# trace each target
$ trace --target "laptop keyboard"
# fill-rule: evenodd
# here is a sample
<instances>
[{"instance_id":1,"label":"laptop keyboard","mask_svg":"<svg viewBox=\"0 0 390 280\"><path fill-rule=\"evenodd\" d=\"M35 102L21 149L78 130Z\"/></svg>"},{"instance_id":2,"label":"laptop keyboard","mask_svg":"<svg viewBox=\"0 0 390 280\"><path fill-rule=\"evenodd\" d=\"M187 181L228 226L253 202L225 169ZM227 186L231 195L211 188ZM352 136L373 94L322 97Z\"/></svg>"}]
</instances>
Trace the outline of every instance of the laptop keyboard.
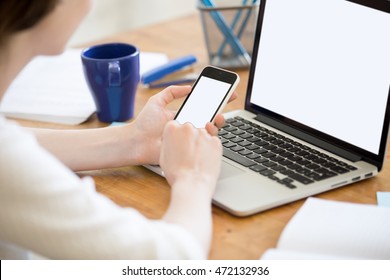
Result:
<instances>
[{"instance_id":1,"label":"laptop keyboard","mask_svg":"<svg viewBox=\"0 0 390 280\"><path fill-rule=\"evenodd\" d=\"M268 129L260 125L251 122L240 117L235 117L226 120L226 125L220 129L219 136L223 145L223 155L239 164L273 180L287 187L292 189L296 188L296 181L306 185L352 171L358 169L355 167L291 139Z\"/></svg>"}]
</instances>

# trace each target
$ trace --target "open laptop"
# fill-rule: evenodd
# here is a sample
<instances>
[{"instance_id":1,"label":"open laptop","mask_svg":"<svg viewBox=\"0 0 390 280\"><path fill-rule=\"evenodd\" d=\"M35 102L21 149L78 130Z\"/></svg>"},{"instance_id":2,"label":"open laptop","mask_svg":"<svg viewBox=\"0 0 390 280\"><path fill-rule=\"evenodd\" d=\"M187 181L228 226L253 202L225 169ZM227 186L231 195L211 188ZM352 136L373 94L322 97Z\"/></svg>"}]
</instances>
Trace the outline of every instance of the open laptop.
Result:
<instances>
[{"instance_id":1,"label":"open laptop","mask_svg":"<svg viewBox=\"0 0 390 280\"><path fill-rule=\"evenodd\" d=\"M358 0L354 1L336 0L261 0L247 91L245 109L224 114L228 124L219 132L224 148L224 154L221 174L213 200L214 204L237 216L246 216L374 176L381 170L384 161L390 116L390 0ZM161 174L161 170L150 168Z\"/></svg>"}]
</instances>

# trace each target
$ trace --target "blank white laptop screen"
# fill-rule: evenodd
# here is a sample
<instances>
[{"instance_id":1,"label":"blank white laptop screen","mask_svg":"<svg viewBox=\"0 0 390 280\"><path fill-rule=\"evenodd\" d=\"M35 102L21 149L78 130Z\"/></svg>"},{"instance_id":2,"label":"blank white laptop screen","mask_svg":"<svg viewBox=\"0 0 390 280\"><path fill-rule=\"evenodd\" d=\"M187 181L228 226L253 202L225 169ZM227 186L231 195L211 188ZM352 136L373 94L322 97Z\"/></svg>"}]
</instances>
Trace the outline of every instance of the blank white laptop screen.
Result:
<instances>
[{"instance_id":1,"label":"blank white laptop screen","mask_svg":"<svg viewBox=\"0 0 390 280\"><path fill-rule=\"evenodd\" d=\"M342 140L375 154L378 154L387 99L389 90L390 74L390 17L388 13L347 1L341 0L269 0L266 5L251 99L252 103ZM298 12L290 13L291 9Z\"/></svg>"}]
</instances>

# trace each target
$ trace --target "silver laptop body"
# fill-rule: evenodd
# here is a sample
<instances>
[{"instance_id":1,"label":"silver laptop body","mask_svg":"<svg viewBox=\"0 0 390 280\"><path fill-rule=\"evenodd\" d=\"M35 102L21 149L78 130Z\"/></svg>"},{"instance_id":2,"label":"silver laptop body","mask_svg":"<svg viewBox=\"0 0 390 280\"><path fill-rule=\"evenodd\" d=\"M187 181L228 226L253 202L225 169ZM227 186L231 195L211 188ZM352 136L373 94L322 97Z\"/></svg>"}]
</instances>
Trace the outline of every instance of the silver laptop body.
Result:
<instances>
[{"instance_id":1,"label":"silver laptop body","mask_svg":"<svg viewBox=\"0 0 390 280\"><path fill-rule=\"evenodd\" d=\"M390 1L384 0L373 1L317 0L261 0L247 91L245 109L225 114L226 125L220 136L225 149L221 173L213 200L214 204L237 216L247 216L374 176L380 171L384 162L390 115L390 35ZM162 176L160 167L146 166Z\"/></svg>"}]
</instances>

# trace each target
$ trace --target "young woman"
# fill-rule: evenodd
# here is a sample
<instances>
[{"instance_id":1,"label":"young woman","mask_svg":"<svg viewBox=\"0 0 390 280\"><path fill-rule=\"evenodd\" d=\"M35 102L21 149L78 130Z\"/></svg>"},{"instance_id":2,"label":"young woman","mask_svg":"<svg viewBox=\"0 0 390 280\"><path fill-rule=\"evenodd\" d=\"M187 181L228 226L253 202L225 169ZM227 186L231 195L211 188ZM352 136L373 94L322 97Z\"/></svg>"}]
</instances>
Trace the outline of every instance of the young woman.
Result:
<instances>
[{"instance_id":1,"label":"young woman","mask_svg":"<svg viewBox=\"0 0 390 280\"><path fill-rule=\"evenodd\" d=\"M190 124L180 125L173 121L174 113L165 108L174 99L184 97L189 91L190 87L169 87L150 99L142 111L133 122L126 126L97 129L60 131L40 129L26 130L0 116L0 259L28 258L28 252L32 251L47 258L60 259L157 259L206 258L209 250L212 229L211 212L211 199L219 173L222 145L217 137L217 127L208 122L206 129L196 129ZM90 0L17 0L0 1L0 99L21 69L36 55L54 55L62 52L68 39L90 8ZM170 206L161 220L149 220L133 209L120 207L96 192L92 178L79 178L73 171L130 165L157 164L161 165L172 188ZM218 115L217 124L222 125L223 117Z\"/></svg>"}]
</instances>

